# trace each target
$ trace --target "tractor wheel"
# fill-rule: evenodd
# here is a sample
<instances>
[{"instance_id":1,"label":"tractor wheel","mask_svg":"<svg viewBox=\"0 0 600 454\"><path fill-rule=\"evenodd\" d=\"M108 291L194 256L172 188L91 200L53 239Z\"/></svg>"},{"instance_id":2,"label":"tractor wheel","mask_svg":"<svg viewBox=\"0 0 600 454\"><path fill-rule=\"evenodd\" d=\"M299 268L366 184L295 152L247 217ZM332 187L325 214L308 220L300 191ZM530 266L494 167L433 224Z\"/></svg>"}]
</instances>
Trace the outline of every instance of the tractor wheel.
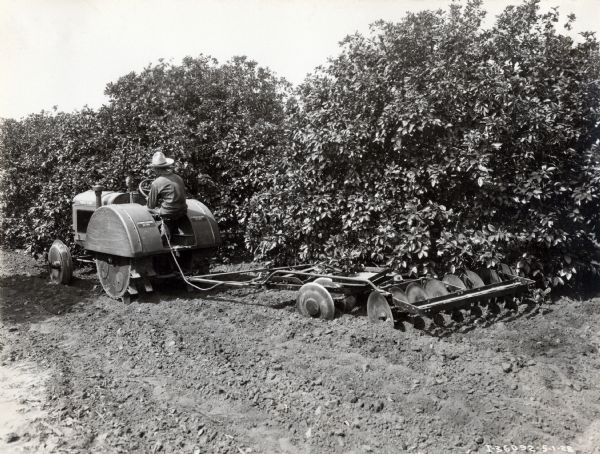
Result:
<instances>
[{"instance_id":1,"label":"tractor wheel","mask_svg":"<svg viewBox=\"0 0 600 454\"><path fill-rule=\"evenodd\" d=\"M103 255L96 258L96 264L98 276L104 290L109 297L116 299L124 297L129 287L131 267L131 259L124 257Z\"/></svg>"},{"instance_id":2,"label":"tractor wheel","mask_svg":"<svg viewBox=\"0 0 600 454\"><path fill-rule=\"evenodd\" d=\"M51 282L59 284L69 284L72 278L73 266L72 258L68 248L61 240L55 240L51 246L48 253L48 261L49 273Z\"/></svg>"}]
</instances>

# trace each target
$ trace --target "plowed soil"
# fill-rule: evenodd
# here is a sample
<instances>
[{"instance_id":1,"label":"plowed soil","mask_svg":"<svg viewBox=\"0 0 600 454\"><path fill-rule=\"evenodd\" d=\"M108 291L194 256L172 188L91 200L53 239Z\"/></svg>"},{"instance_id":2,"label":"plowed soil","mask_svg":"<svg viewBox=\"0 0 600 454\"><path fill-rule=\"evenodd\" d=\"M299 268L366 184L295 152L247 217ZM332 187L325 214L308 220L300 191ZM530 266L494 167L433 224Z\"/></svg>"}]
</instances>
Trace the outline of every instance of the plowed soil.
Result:
<instances>
[{"instance_id":1,"label":"plowed soil","mask_svg":"<svg viewBox=\"0 0 600 454\"><path fill-rule=\"evenodd\" d=\"M418 330L404 323L393 329L370 323L364 313L341 314L332 321L302 318L295 310L294 292L238 290L207 294L187 293L172 286L127 305L107 298L98 287L94 271L78 272L72 286L51 285L43 266L22 254L4 251L1 256L0 403L0 452L129 453L177 452L194 453L397 453L402 452L447 453L519 451L600 453L600 298L582 299L564 298L541 305L521 305L516 313L505 312L443 329Z\"/></svg>"}]
</instances>

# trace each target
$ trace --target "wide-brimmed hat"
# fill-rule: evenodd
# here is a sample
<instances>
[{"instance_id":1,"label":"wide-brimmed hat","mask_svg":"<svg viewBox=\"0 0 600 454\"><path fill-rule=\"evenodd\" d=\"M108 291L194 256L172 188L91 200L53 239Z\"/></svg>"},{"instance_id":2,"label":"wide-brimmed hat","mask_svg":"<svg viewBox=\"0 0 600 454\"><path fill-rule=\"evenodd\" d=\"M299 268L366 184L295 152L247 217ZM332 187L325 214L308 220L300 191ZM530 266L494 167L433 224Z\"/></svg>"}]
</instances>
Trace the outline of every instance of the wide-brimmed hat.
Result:
<instances>
[{"instance_id":1,"label":"wide-brimmed hat","mask_svg":"<svg viewBox=\"0 0 600 454\"><path fill-rule=\"evenodd\" d=\"M151 164L148 166L159 168L168 167L172 165L173 165L174 161L173 159L165 157L164 153L163 153L159 151L154 153Z\"/></svg>"}]
</instances>

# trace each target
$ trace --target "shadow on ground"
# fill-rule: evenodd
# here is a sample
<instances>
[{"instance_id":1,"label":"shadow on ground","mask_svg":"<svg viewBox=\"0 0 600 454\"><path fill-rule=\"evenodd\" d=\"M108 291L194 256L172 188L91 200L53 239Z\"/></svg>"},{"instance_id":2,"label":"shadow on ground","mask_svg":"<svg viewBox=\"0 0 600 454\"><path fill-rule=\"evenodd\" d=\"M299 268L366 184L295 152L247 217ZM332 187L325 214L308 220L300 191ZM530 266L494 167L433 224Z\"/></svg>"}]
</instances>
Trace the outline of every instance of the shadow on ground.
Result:
<instances>
[{"instance_id":1,"label":"shadow on ground","mask_svg":"<svg viewBox=\"0 0 600 454\"><path fill-rule=\"evenodd\" d=\"M98 296L94 289L94 282L75 278L70 286L53 284L49 281L47 273L43 272L37 275L17 275L6 277L0 277L0 320L5 323L10 324L35 323L51 317L69 312L76 304L84 301L88 298Z\"/></svg>"}]
</instances>

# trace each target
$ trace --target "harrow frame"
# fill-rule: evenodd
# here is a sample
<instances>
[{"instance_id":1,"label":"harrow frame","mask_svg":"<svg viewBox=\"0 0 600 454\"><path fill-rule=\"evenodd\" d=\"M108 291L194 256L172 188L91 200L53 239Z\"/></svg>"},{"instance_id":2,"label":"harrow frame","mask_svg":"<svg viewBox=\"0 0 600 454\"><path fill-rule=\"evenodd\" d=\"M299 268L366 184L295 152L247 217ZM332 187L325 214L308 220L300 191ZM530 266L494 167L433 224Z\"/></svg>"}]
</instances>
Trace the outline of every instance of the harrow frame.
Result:
<instances>
[{"instance_id":1,"label":"harrow frame","mask_svg":"<svg viewBox=\"0 0 600 454\"><path fill-rule=\"evenodd\" d=\"M499 301L512 301L517 297L527 292L534 285L534 281L517 275L513 270L503 264L503 271L496 273L498 282L492 282L470 288L462 288L449 282L443 282L443 286L447 289L447 294L427 297L416 301L401 296L410 285L419 286L424 289L426 282L433 280L426 277L407 279L389 269L369 267L355 274L345 274L338 270L313 264L305 264L288 267L272 268L263 268L189 276L182 276L189 286L205 291L221 288L259 288L290 290L298 290L297 306L300 312L314 317L333 318L332 304L346 310L351 310L356 304L363 305L372 299L375 302L366 304L370 321L394 324L394 313L402 313L415 317L430 317L439 325L445 324L439 314L446 313L451 314L464 309L470 309L478 303L485 305ZM310 287L311 295L304 297L303 292L307 295ZM327 297L323 290L327 292L331 298ZM381 295L370 298L374 294ZM463 281L469 281L463 277Z\"/></svg>"}]
</instances>

